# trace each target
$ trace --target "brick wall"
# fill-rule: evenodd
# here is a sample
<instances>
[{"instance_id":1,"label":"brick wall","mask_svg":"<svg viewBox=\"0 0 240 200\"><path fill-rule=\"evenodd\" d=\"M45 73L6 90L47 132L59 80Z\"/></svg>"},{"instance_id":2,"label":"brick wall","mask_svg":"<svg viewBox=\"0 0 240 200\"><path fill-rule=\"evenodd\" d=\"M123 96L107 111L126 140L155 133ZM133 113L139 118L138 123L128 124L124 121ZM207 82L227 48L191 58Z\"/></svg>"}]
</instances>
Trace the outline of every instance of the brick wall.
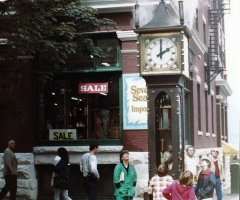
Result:
<instances>
[{"instance_id":1,"label":"brick wall","mask_svg":"<svg viewBox=\"0 0 240 200\"><path fill-rule=\"evenodd\" d=\"M1 77L0 83L1 87L0 92L1 97L0 102L6 109L4 109L5 113L1 111L0 130L0 139L1 143L0 148L0 152L2 152L7 148L7 144L10 139L14 139L16 142L16 152L31 152L33 145L33 87L33 83L31 74L30 67L28 69L28 64L26 60L24 67L12 73L12 77L11 82L7 79L5 80ZM2 87L5 85L7 87Z\"/></svg>"},{"instance_id":2,"label":"brick wall","mask_svg":"<svg viewBox=\"0 0 240 200\"><path fill-rule=\"evenodd\" d=\"M128 12L119 14L114 13L110 13L104 14L99 15L99 18L107 18L112 20L116 22L117 24L117 29L120 30L124 30L122 31L128 30L132 30L132 26L131 24L133 20L132 19L132 13ZM108 31L109 30L115 29L113 28L108 27Z\"/></svg>"},{"instance_id":3,"label":"brick wall","mask_svg":"<svg viewBox=\"0 0 240 200\"><path fill-rule=\"evenodd\" d=\"M148 134L147 130L133 130L131 131L124 131L123 135L124 139L124 141L123 148L128 149L130 151L137 151L144 152L148 151Z\"/></svg>"}]
</instances>

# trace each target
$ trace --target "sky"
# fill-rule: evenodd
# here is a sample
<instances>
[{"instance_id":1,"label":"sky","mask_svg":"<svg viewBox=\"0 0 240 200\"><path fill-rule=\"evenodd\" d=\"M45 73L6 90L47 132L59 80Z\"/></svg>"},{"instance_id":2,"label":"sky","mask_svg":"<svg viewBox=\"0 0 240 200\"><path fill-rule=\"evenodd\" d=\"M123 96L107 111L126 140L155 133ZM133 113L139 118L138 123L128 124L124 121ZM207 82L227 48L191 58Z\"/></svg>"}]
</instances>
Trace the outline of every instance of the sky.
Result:
<instances>
[{"instance_id":1,"label":"sky","mask_svg":"<svg viewBox=\"0 0 240 200\"><path fill-rule=\"evenodd\" d=\"M226 54L226 59L227 77L227 81L233 93L228 99L228 135L229 133L228 143L235 147L235 148L240 149L239 147L240 141L239 143L240 127L240 87L239 89L240 81L240 0L231 0L231 13L225 15L225 32Z\"/></svg>"}]
</instances>

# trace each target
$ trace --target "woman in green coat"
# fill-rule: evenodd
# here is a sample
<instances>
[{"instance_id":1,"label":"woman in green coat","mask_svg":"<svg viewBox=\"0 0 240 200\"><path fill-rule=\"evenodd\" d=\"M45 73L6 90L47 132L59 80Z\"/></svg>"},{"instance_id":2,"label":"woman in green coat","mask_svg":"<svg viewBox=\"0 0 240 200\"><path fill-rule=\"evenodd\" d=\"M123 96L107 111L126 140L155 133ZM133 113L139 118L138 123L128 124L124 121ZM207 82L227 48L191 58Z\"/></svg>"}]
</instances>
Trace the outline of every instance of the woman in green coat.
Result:
<instances>
[{"instance_id":1,"label":"woman in green coat","mask_svg":"<svg viewBox=\"0 0 240 200\"><path fill-rule=\"evenodd\" d=\"M116 200L132 200L135 194L135 188L134 188L136 185L137 176L135 168L133 166L129 165L129 154L128 150L122 150L120 153L120 163L115 166L113 180L115 186L115 190L114 195L116 196Z\"/></svg>"}]
</instances>

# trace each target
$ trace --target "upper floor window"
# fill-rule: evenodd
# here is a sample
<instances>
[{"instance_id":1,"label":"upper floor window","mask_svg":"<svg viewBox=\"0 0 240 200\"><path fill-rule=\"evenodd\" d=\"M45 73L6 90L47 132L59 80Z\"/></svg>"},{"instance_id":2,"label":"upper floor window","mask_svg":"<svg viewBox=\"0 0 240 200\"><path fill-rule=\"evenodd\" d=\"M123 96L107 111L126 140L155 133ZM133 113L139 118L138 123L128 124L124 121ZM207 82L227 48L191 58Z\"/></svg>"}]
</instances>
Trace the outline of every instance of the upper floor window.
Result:
<instances>
[{"instance_id":1,"label":"upper floor window","mask_svg":"<svg viewBox=\"0 0 240 200\"><path fill-rule=\"evenodd\" d=\"M98 58L93 56L87 57L84 54L84 50L82 50L76 49L76 54L71 55L68 60L66 69L69 70L89 70L93 71L114 70L121 70L121 64L120 43L117 37L115 31L114 33L102 34L90 34L90 36L89 36L92 40L95 46L100 48L102 51L103 56Z\"/></svg>"}]
</instances>

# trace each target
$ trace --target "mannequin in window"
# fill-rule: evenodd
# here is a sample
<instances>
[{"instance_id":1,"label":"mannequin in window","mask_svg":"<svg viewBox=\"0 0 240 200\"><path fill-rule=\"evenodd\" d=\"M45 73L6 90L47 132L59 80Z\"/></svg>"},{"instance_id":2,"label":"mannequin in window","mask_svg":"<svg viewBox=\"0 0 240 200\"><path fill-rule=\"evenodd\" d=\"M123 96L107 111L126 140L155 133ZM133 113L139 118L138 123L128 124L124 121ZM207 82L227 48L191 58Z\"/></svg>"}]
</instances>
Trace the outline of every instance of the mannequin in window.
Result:
<instances>
[{"instance_id":1,"label":"mannequin in window","mask_svg":"<svg viewBox=\"0 0 240 200\"><path fill-rule=\"evenodd\" d=\"M105 106L103 106L100 112L101 126L100 128L101 138L104 139L108 138L109 128L108 129L109 121L109 112Z\"/></svg>"}]
</instances>

